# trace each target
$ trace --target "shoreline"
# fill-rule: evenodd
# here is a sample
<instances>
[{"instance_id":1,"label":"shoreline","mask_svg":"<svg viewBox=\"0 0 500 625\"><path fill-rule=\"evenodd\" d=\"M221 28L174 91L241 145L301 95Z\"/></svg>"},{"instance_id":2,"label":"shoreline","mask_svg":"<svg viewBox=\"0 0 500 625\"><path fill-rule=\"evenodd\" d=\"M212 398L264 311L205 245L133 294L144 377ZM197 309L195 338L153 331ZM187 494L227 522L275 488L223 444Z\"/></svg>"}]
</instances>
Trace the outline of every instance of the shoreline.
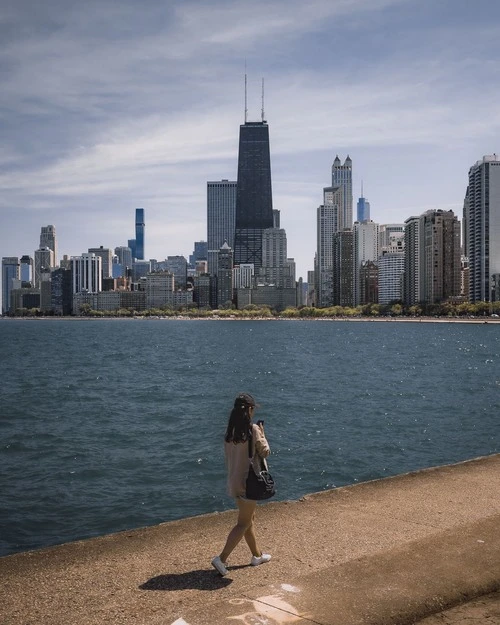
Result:
<instances>
[{"instance_id":1,"label":"shoreline","mask_svg":"<svg viewBox=\"0 0 500 625\"><path fill-rule=\"evenodd\" d=\"M0 321L63 321L67 320L76 321L91 321L95 320L104 321L108 320L123 321L198 321L282 321L305 322L389 322L408 323L454 323L477 324L500 324L500 318L482 317L469 318L451 317L291 317L273 316L269 317L219 316L193 316L180 314L171 316L134 316L130 317L98 316L48 316L26 317L0 317Z\"/></svg>"}]
</instances>

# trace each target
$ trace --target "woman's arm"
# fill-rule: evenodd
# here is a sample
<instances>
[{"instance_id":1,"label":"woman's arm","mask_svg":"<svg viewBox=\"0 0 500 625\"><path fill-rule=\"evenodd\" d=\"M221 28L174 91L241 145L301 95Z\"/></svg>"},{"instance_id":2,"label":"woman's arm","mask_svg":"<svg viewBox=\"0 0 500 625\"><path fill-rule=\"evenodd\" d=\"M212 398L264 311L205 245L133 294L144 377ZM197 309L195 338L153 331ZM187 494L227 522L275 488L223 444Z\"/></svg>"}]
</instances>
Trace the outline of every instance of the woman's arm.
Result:
<instances>
[{"instance_id":1,"label":"woman's arm","mask_svg":"<svg viewBox=\"0 0 500 625\"><path fill-rule=\"evenodd\" d=\"M270 448L262 428L254 423L252 431L254 442L254 447L256 452L259 456L263 458L267 458L270 454Z\"/></svg>"}]
</instances>

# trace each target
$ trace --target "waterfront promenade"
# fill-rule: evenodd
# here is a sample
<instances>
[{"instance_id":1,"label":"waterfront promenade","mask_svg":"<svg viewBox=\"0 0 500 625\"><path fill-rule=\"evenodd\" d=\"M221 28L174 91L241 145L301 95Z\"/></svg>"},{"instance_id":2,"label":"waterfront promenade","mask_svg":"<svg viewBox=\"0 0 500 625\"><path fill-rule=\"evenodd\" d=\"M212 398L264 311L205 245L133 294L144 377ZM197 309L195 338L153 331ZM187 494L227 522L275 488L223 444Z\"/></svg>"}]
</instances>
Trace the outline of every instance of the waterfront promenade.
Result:
<instances>
[{"instance_id":1,"label":"waterfront promenade","mask_svg":"<svg viewBox=\"0 0 500 625\"><path fill-rule=\"evenodd\" d=\"M466 623L470 613L478 624L497 625L500 620L500 454L466 462L314 494L293 502L274 502L259 506L257 522L261 547L274 555L270 563L256 567L248 566L250 557L243 542L232 555L229 575L223 579L210 567L210 558L218 553L235 518L235 512L206 515L32 552L0 558L0 621L1 625L100 625L105 623L149 625L207 625L241 623L248 625L309 624L332 625L403 625L423 621L422 625Z\"/></svg>"}]
</instances>

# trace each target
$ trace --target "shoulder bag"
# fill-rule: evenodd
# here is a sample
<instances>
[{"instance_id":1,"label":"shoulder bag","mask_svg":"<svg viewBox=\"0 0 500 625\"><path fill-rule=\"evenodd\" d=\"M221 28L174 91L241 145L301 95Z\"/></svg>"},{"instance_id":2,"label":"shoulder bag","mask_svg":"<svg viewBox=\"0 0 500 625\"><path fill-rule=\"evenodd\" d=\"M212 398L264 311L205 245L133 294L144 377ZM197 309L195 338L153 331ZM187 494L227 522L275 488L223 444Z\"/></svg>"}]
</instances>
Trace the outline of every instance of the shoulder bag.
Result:
<instances>
[{"instance_id":1,"label":"shoulder bag","mask_svg":"<svg viewBox=\"0 0 500 625\"><path fill-rule=\"evenodd\" d=\"M259 469L258 473L255 471L252 460L253 459L252 446L252 436L250 433L248 441L249 471L246 483L246 498L250 500L264 500L270 498L276 494L274 481L270 473L269 473L265 459L258 456L259 465Z\"/></svg>"}]
</instances>

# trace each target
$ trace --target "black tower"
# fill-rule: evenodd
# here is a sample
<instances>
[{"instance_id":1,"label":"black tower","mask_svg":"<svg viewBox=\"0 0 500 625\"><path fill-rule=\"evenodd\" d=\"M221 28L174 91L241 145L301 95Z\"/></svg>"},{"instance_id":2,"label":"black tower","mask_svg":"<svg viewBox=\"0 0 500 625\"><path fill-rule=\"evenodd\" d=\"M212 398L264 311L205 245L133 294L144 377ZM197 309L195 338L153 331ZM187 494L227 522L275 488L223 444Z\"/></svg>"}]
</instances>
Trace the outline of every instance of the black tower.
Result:
<instances>
[{"instance_id":1,"label":"black tower","mask_svg":"<svg viewBox=\"0 0 500 625\"><path fill-rule=\"evenodd\" d=\"M256 271L262 266L262 234L264 229L273 227L273 217L270 160L269 131L268 124L264 120L260 122L245 122L240 128L238 168L236 202L235 234L234 249L234 265L239 265L245 263L253 263Z\"/></svg>"}]
</instances>

